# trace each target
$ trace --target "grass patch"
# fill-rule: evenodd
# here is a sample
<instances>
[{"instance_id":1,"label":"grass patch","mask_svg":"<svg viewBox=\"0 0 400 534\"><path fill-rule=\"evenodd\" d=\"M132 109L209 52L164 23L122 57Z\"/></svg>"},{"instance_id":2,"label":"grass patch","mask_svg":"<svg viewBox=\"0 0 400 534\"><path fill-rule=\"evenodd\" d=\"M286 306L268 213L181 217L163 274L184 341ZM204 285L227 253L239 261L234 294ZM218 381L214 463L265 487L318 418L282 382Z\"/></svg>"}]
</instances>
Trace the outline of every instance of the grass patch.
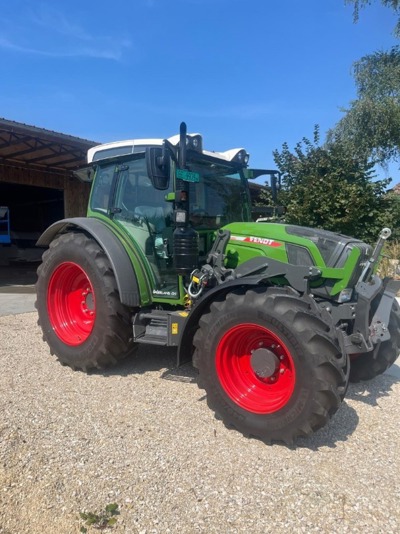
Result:
<instances>
[{"instance_id":1,"label":"grass patch","mask_svg":"<svg viewBox=\"0 0 400 534\"><path fill-rule=\"evenodd\" d=\"M118 504L114 503L111 503L106 506L104 510L100 512L80 512L79 516L81 520L83 520L88 527L92 527L99 530L104 530L108 528L112 528L116 524L117 520L116 516L120 514ZM84 534L88 532L88 528L85 526L81 526L80 532Z\"/></svg>"}]
</instances>

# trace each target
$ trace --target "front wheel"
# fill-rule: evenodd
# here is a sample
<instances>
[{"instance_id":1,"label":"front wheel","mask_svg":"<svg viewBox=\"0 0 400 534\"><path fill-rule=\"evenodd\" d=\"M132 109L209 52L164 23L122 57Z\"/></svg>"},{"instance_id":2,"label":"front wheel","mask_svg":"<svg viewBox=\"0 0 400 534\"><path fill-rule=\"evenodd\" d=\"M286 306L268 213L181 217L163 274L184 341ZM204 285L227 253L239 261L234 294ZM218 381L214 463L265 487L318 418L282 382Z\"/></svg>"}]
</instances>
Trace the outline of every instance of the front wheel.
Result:
<instances>
[{"instance_id":1,"label":"front wheel","mask_svg":"<svg viewBox=\"0 0 400 534\"><path fill-rule=\"evenodd\" d=\"M196 363L199 369L199 385L206 390L209 406L220 415L227 426L234 427L245 435L259 438L266 442L279 441L292 444L297 437L309 435L326 424L339 407L347 389L348 379L348 356L341 351L335 329L321 318L318 311L312 311L309 303L288 291L274 288L255 288L250 290L236 290L212 303L207 313L200 318L199 327L194 339Z\"/></svg>"},{"instance_id":2,"label":"front wheel","mask_svg":"<svg viewBox=\"0 0 400 534\"><path fill-rule=\"evenodd\" d=\"M128 354L133 347L129 310L120 303L116 280L109 261L104 252L96 241L82 233L70 232L56 238L44 254L42 264L38 267L37 296L36 305L44 339L48 344L52 353L56 355L60 362L73 368L86 371L92 368L104 368L113 364Z\"/></svg>"}]
</instances>

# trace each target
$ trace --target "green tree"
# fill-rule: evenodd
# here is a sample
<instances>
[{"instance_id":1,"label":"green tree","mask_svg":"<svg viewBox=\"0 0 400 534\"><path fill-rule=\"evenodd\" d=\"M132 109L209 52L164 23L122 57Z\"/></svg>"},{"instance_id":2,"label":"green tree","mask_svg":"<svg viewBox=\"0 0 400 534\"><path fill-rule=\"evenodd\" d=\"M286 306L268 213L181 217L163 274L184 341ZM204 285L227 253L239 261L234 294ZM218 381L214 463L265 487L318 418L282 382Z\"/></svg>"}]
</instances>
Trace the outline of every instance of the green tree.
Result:
<instances>
[{"instance_id":1,"label":"green tree","mask_svg":"<svg viewBox=\"0 0 400 534\"><path fill-rule=\"evenodd\" d=\"M391 201L388 201L385 191L390 179L374 181L376 177L373 170L373 164L364 159L355 158L352 152L346 144L337 142L322 146L319 145L319 129L315 127L313 142L304 137L291 152L286 142L282 147L282 151L274 150L275 163L282 174L283 186L279 199L287 209L285 217L287 223L322 228L354 236L373 243L383 226L400 222L400 214L394 210Z\"/></svg>"},{"instance_id":2,"label":"green tree","mask_svg":"<svg viewBox=\"0 0 400 534\"><path fill-rule=\"evenodd\" d=\"M358 99L351 102L350 107L340 121L328 134L328 143L337 141L347 144L351 150L361 158L369 158L373 161L385 165L391 160L398 160L400 155L400 47L396 46L385 52L378 52L365 56L358 61L354 63L353 70L357 91Z\"/></svg>"},{"instance_id":3,"label":"green tree","mask_svg":"<svg viewBox=\"0 0 400 534\"><path fill-rule=\"evenodd\" d=\"M394 34L400 38L400 0L380 0L382 5L389 8L393 9L395 13L399 15L397 23L395 27ZM345 0L345 4L353 4L354 8L353 13L354 22L357 22L359 20L360 10L366 6L373 4L373 0Z\"/></svg>"},{"instance_id":4,"label":"green tree","mask_svg":"<svg viewBox=\"0 0 400 534\"><path fill-rule=\"evenodd\" d=\"M274 204L271 188L267 182L264 187L259 191L257 195L254 199L253 201L255 206L273 206Z\"/></svg>"},{"instance_id":5,"label":"green tree","mask_svg":"<svg viewBox=\"0 0 400 534\"><path fill-rule=\"evenodd\" d=\"M357 99L351 102L343 117L338 123L328 134L328 142L339 141L347 144L354 153L362 158L366 157L385 166L391 160L399 160L400 154L400 46L395 46L387 51L378 51L363 57L353 65L353 71L357 92ZM379 0L382 5L392 10L398 16L394 34L400 38L400 0ZM345 4L353 4L354 23L359 20L361 9L372 4L375 0L345 0Z\"/></svg>"}]
</instances>

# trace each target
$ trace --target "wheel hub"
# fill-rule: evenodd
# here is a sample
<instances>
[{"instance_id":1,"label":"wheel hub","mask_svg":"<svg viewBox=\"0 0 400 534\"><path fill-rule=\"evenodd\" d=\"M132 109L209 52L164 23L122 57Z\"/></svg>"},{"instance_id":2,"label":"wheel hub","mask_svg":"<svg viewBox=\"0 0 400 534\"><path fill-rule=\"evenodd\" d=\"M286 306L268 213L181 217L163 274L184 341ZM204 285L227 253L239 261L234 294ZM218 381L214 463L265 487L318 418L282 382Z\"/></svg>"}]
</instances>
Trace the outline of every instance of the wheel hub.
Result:
<instances>
[{"instance_id":1,"label":"wheel hub","mask_svg":"<svg viewBox=\"0 0 400 534\"><path fill-rule=\"evenodd\" d=\"M82 292L82 296L81 307L83 313L92 316L94 315L94 297L90 287L86 289L86 290Z\"/></svg>"},{"instance_id":2,"label":"wheel hub","mask_svg":"<svg viewBox=\"0 0 400 534\"><path fill-rule=\"evenodd\" d=\"M258 348L252 352L250 360L251 367L255 374L261 378L268 378L275 374L279 367L279 358L271 351L265 348Z\"/></svg>"}]
</instances>

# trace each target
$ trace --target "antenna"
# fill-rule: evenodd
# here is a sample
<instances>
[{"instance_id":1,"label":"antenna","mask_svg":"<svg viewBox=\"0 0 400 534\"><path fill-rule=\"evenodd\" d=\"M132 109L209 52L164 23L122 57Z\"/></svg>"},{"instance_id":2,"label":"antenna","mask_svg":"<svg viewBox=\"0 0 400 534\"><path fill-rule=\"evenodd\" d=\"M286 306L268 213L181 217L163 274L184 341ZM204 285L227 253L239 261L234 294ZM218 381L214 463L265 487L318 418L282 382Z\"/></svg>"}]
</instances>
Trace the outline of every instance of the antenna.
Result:
<instances>
[{"instance_id":1,"label":"antenna","mask_svg":"<svg viewBox=\"0 0 400 534\"><path fill-rule=\"evenodd\" d=\"M178 162L179 168L184 169L186 166L186 143L187 127L185 122L180 123L180 132L179 151Z\"/></svg>"}]
</instances>

